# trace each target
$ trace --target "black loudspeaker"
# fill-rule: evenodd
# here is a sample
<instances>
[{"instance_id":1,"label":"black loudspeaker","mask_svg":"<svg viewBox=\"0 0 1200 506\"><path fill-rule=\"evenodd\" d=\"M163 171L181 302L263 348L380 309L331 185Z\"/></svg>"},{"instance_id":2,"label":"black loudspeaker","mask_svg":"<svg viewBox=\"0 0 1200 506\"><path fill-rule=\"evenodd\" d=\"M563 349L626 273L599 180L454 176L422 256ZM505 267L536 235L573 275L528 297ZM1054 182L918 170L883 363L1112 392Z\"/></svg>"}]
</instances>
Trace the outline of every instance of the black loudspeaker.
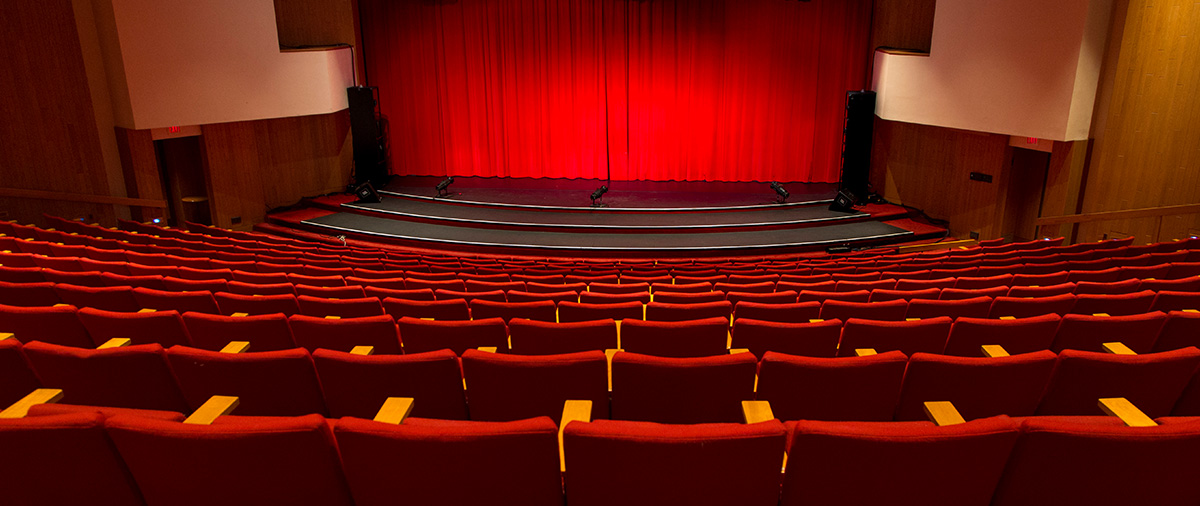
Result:
<instances>
[{"instance_id":1,"label":"black loudspeaker","mask_svg":"<svg viewBox=\"0 0 1200 506\"><path fill-rule=\"evenodd\" d=\"M378 203L382 200L370 182L366 182L356 187L355 192L357 198L356 203Z\"/></svg>"},{"instance_id":2,"label":"black loudspeaker","mask_svg":"<svg viewBox=\"0 0 1200 506\"><path fill-rule=\"evenodd\" d=\"M360 185L369 182L379 185L385 184L388 176L385 138L382 131L378 107L378 87L347 87L354 158L355 176L355 184Z\"/></svg>"},{"instance_id":3,"label":"black loudspeaker","mask_svg":"<svg viewBox=\"0 0 1200 506\"><path fill-rule=\"evenodd\" d=\"M838 192L830 206L830 210L845 212L851 212L857 201L857 199L852 192L843 189Z\"/></svg>"},{"instance_id":4,"label":"black loudspeaker","mask_svg":"<svg viewBox=\"0 0 1200 506\"><path fill-rule=\"evenodd\" d=\"M853 197L866 198L869 193L869 175L872 146L876 99L875 91L850 91L847 97L843 143L842 166L839 190L848 190Z\"/></svg>"}]
</instances>

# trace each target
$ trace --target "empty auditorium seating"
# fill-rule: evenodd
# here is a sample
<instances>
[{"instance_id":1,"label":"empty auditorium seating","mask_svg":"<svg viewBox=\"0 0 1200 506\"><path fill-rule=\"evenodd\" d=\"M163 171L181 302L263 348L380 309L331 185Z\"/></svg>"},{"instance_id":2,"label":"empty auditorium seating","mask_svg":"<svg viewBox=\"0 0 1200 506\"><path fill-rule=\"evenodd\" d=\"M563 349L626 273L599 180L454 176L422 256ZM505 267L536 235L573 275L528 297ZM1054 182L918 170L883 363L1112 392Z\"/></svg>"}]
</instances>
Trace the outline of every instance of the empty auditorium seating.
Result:
<instances>
[{"instance_id":1,"label":"empty auditorium seating","mask_svg":"<svg viewBox=\"0 0 1200 506\"><path fill-rule=\"evenodd\" d=\"M500 318L491 318L462 321L430 321L405 316L397 320L400 337L406 353L417 353L447 349L461 355L467 349L483 347L496 347L500 349L507 349L507 330L504 320Z\"/></svg>"},{"instance_id":2,"label":"empty auditorium seating","mask_svg":"<svg viewBox=\"0 0 1200 506\"><path fill-rule=\"evenodd\" d=\"M1155 297L1155 292L1144 289L1144 291L1120 294L1077 294L1076 302L1070 313L1090 315L1100 313L1116 316L1132 315L1149 312Z\"/></svg>"},{"instance_id":3,"label":"empty auditorium seating","mask_svg":"<svg viewBox=\"0 0 1200 506\"><path fill-rule=\"evenodd\" d=\"M1064 315L1069 313L1075 303L1075 295L1071 294L1054 295L1056 296L1023 298L1009 297L996 297L989 313L989 317L996 318L1007 316L1021 318L1050 314Z\"/></svg>"},{"instance_id":4,"label":"empty auditorium seating","mask_svg":"<svg viewBox=\"0 0 1200 506\"><path fill-rule=\"evenodd\" d=\"M15 339L1 339L0 344L0 406L7 407L40 386L40 382L28 363L20 342Z\"/></svg>"},{"instance_id":5,"label":"empty auditorium seating","mask_svg":"<svg viewBox=\"0 0 1200 506\"><path fill-rule=\"evenodd\" d=\"M756 361L752 354L744 353L692 358L671 358L623 352L615 355L612 360L612 382L611 415L614 420L630 420L680 424L722 422L734 423L742 421L741 401L753 399Z\"/></svg>"},{"instance_id":6,"label":"empty auditorium seating","mask_svg":"<svg viewBox=\"0 0 1200 506\"><path fill-rule=\"evenodd\" d=\"M84 326L80 323L76 315L77 308L67 305L59 305L48 307L25 307L0 305L0 332L14 334L17 339L24 343L35 341L78 347L89 348L95 345Z\"/></svg>"},{"instance_id":7,"label":"empty auditorium seating","mask_svg":"<svg viewBox=\"0 0 1200 506\"><path fill-rule=\"evenodd\" d=\"M768 304L745 301L741 301L734 308L735 319L742 318L784 323L806 323L819 317L822 302L812 301L789 304Z\"/></svg>"},{"instance_id":8,"label":"empty auditorium seating","mask_svg":"<svg viewBox=\"0 0 1200 506\"><path fill-rule=\"evenodd\" d=\"M604 304L574 303L567 301L558 303L558 316L560 322L578 322L607 319L620 320L632 319L637 320L643 319L643 307L642 303L634 301L620 303Z\"/></svg>"},{"instance_id":9,"label":"empty auditorium seating","mask_svg":"<svg viewBox=\"0 0 1200 506\"><path fill-rule=\"evenodd\" d=\"M656 302L652 302L646 305L646 321L675 322L687 320L697 320L716 317L721 317L728 321L732 313L733 305L727 301L684 304L675 304Z\"/></svg>"},{"instance_id":10,"label":"empty auditorium seating","mask_svg":"<svg viewBox=\"0 0 1200 506\"><path fill-rule=\"evenodd\" d=\"M1200 312L1173 311L1168 314L1154 347L1154 351L1166 351L1193 346L1200 347Z\"/></svg>"},{"instance_id":11,"label":"empty auditorium seating","mask_svg":"<svg viewBox=\"0 0 1200 506\"><path fill-rule=\"evenodd\" d=\"M240 400L237 413L249 416L295 416L307 414L327 414L322 392L310 355L303 349L238 353L225 353L180 346L167 349L167 358L177 378L179 387L191 409L197 409L213 395L237 396Z\"/></svg>"},{"instance_id":12,"label":"empty auditorium seating","mask_svg":"<svg viewBox=\"0 0 1200 506\"><path fill-rule=\"evenodd\" d=\"M757 320L749 318L736 318L731 329L731 348L740 348L747 349L756 356L761 358L768 351L793 355L820 357L836 357L843 322L837 319L799 323L786 323Z\"/></svg>"},{"instance_id":13,"label":"empty auditorium seating","mask_svg":"<svg viewBox=\"0 0 1200 506\"><path fill-rule=\"evenodd\" d=\"M189 411L166 360L163 347L157 344L149 344L103 349L87 349L35 342L25 345L24 352L45 387L62 389L70 395L64 400L72 404L146 409L185 412Z\"/></svg>"},{"instance_id":14,"label":"empty auditorium seating","mask_svg":"<svg viewBox=\"0 0 1200 506\"><path fill-rule=\"evenodd\" d=\"M973 357L981 356L981 345L1001 345L1011 354L1020 354L1049 349L1055 337L1061 318L1057 315L1050 314L1027 318L1003 319L969 318L959 318L954 322L946 345L945 354L958 356Z\"/></svg>"},{"instance_id":15,"label":"empty auditorium seating","mask_svg":"<svg viewBox=\"0 0 1200 506\"><path fill-rule=\"evenodd\" d=\"M468 388L471 420L494 421L512 421L542 416L558 418L562 413L565 400L592 400L592 418L608 418L607 359L602 351L537 356L507 355L467 349L462 355L463 376Z\"/></svg>"},{"instance_id":16,"label":"empty auditorium seating","mask_svg":"<svg viewBox=\"0 0 1200 506\"><path fill-rule=\"evenodd\" d=\"M846 320L850 318L889 321L900 321L905 319L909 303L905 300L900 299L881 302L850 302L834 300L827 301L821 306L820 319L837 319Z\"/></svg>"},{"instance_id":17,"label":"empty auditorium seating","mask_svg":"<svg viewBox=\"0 0 1200 506\"><path fill-rule=\"evenodd\" d=\"M1002 415L1015 416L1033 416L1050 379L1057 357L1049 350L1031 353L1001 357L959 357L918 353L909 358L895 419L908 421L925 420L924 401L951 401L966 420Z\"/></svg>"},{"instance_id":18,"label":"empty auditorium seating","mask_svg":"<svg viewBox=\"0 0 1200 506\"><path fill-rule=\"evenodd\" d=\"M301 295L295 298L299 306L299 314L311 316L336 316L344 318L379 316L385 314L380 300L374 297L370 297L343 299L331 299Z\"/></svg>"},{"instance_id":19,"label":"empty auditorium seating","mask_svg":"<svg viewBox=\"0 0 1200 506\"><path fill-rule=\"evenodd\" d=\"M596 350L614 349L618 348L617 324L611 319L557 323L515 318L508 322L511 352L520 355L547 355Z\"/></svg>"},{"instance_id":20,"label":"empty auditorium seating","mask_svg":"<svg viewBox=\"0 0 1200 506\"><path fill-rule=\"evenodd\" d=\"M226 316L189 312L182 315L194 347L213 351L220 350L233 341L244 341L250 343L251 351L266 351L290 349L296 346L287 317L280 313L248 316Z\"/></svg>"},{"instance_id":21,"label":"empty auditorium seating","mask_svg":"<svg viewBox=\"0 0 1200 506\"><path fill-rule=\"evenodd\" d=\"M626 351L663 357L699 357L726 354L728 337L729 321L727 317L714 317L705 319L676 321L657 321L623 320L621 330L621 347Z\"/></svg>"},{"instance_id":22,"label":"empty auditorium seating","mask_svg":"<svg viewBox=\"0 0 1200 506\"><path fill-rule=\"evenodd\" d=\"M894 351L861 357L823 358L794 356L770 352L765 353L760 364L756 399L769 401L776 417L782 420L892 421L899 397L908 358L902 352Z\"/></svg>"},{"instance_id":23,"label":"empty auditorium seating","mask_svg":"<svg viewBox=\"0 0 1200 506\"><path fill-rule=\"evenodd\" d=\"M951 318L943 317L910 321L882 321L853 318L848 319L843 327L841 341L837 356L845 357L854 355L857 349L874 349L879 352L897 350L909 355L919 352L942 354L945 349L952 322Z\"/></svg>"},{"instance_id":24,"label":"empty auditorium seating","mask_svg":"<svg viewBox=\"0 0 1200 506\"><path fill-rule=\"evenodd\" d=\"M469 302L473 319L500 318L507 322L514 318L521 318L549 322L557 321L556 303L548 300L525 302L500 302L478 299Z\"/></svg>"},{"instance_id":25,"label":"empty auditorium seating","mask_svg":"<svg viewBox=\"0 0 1200 506\"><path fill-rule=\"evenodd\" d=\"M349 417L372 418L388 397L409 397L414 399L413 416L432 418L461 420L467 418L467 408L461 372L457 356L449 350L401 355L360 355L321 349L312 353L312 360L315 365L330 415L336 417Z\"/></svg>"},{"instance_id":26,"label":"empty auditorium seating","mask_svg":"<svg viewBox=\"0 0 1200 506\"><path fill-rule=\"evenodd\" d=\"M1104 398L1124 397L1152 418L1169 415L1200 364L1200 350L1190 347L1172 351L1140 355L1121 355L1071 350L1065 350L1059 353L1055 369L1046 393L1037 411L1037 415L1066 415L1077 416L1098 414L1097 399Z\"/></svg>"},{"instance_id":27,"label":"empty auditorium seating","mask_svg":"<svg viewBox=\"0 0 1200 506\"><path fill-rule=\"evenodd\" d=\"M1056 352L1066 349L1070 349L1099 352L1103 351L1102 344L1110 342L1120 342L1137 353L1150 353L1166 319L1166 315L1161 312L1154 312L1127 316L1105 316L1069 314L1063 317L1051 347Z\"/></svg>"},{"instance_id":28,"label":"empty auditorium seating","mask_svg":"<svg viewBox=\"0 0 1200 506\"><path fill-rule=\"evenodd\" d=\"M408 317L421 319L426 318L437 320L470 320L471 316L469 307L466 300L461 299L432 301L402 299L389 297L381 300L386 313L397 319Z\"/></svg>"},{"instance_id":29,"label":"empty auditorium seating","mask_svg":"<svg viewBox=\"0 0 1200 506\"><path fill-rule=\"evenodd\" d=\"M165 310L173 310L182 314L190 311L195 312L213 314L220 313L216 300L211 293L206 291L190 292L176 292L143 288L133 288L132 293L139 306L146 309ZM290 290L291 285L287 285Z\"/></svg>"},{"instance_id":30,"label":"empty auditorium seating","mask_svg":"<svg viewBox=\"0 0 1200 506\"><path fill-rule=\"evenodd\" d=\"M359 346L372 346L375 354L400 354L402 351L395 321L392 317L385 315L333 319L303 315L293 315L288 321L296 344L313 352L320 348L348 352Z\"/></svg>"},{"instance_id":31,"label":"empty auditorium seating","mask_svg":"<svg viewBox=\"0 0 1200 506\"><path fill-rule=\"evenodd\" d=\"M82 308L77 311L77 316L97 346L115 338L129 338L134 345L154 343L167 347L178 345L193 345L182 316L174 310L128 313L107 311L90 308Z\"/></svg>"}]
</instances>

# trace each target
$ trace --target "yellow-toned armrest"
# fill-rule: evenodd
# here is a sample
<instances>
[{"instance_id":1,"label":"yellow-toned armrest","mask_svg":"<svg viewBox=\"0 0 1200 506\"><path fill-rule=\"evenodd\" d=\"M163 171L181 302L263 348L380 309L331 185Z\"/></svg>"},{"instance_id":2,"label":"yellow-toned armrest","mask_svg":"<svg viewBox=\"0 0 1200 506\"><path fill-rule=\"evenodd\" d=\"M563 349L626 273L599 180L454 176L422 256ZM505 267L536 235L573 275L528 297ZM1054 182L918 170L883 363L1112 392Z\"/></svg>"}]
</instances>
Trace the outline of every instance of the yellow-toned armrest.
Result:
<instances>
[{"instance_id":1,"label":"yellow-toned armrest","mask_svg":"<svg viewBox=\"0 0 1200 506\"><path fill-rule=\"evenodd\" d=\"M152 313L157 311L156 309L144 308L143 308L138 311L138 313Z\"/></svg>"},{"instance_id":2,"label":"yellow-toned armrest","mask_svg":"<svg viewBox=\"0 0 1200 506\"><path fill-rule=\"evenodd\" d=\"M1200 313L1200 310L1194 309L1184 309L1183 312L1188 313Z\"/></svg>"},{"instance_id":3,"label":"yellow-toned armrest","mask_svg":"<svg viewBox=\"0 0 1200 506\"><path fill-rule=\"evenodd\" d=\"M240 312L236 312L231 315L233 317L246 317L250 315L248 313Z\"/></svg>"},{"instance_id":4,"label":"yellow-toned armrest","mask_svg":"<svg viewBox=\"0 0 1200 506\"><path fill-rule=\"evenodd\" d=\"M0 412L0 419L8 419L21 418L25 417L31 407L38 404L51 403L55 403L62 399L64 392L60 389L37 389L32 392Z\"/></svg>"},{"instance_id":5,"label":"yellow-toned armrest","mask_svg":"<svg viewBox=\"0 0 1200 506\"><path fill-rule=\"evenodd\" d=\"M622 349L606 349L605 352L607 361L608 383L608 389L611 393L612 387L612 362L613 358L618 352L622 352Z\"/></svg>"},{"instance_id":6,"label":"yellow-toned armrest","mask_svg":"<svg viewBox=\"0 0 1200 506\"><path fill-rule=\"evenodd\" d=\"M350 352L351 354L358 355L368 356L374 354L374 346L355 346Z\"/></svg>"},{"instance_id":7,"label":"yellow-toned armrest","mask_svg":"<svg viewBox=\"0 0 1200 506\"><path fill-rule=\"evenodd\" d=\"M565 454L563 448L563 431L569 422L573 421L590 422L591 418L592 405L592 401L586 400L567 400L564 404L563 414L559 426L558 435L558 439L560 459L560 471L565 472Z\"/></svg>"},{"instance_id":8,"label":"yellow-toned armrest","mask_svg":"<svg viewBox=\"0 0 1200 506\"><path fill-rule=\"evenodd\" d=\"M984 355L991 358L1007 357L1011 355L1000 345L982 345L981 349Z\"/></svg>"},{"instance_id":9,"label":"yellow-toned armrest","mask_svg":"<svg viewBox=\"0 0 1200 506\"><path fill-rule=\"evenodd\" d=\"M749 424L762 422L775 419L772 410L768 401L742 401L742 409L745 423Z\"/></svg>"},{"instance_id":10,"label":"yellow-toned armrest","mask_svg":"<svg viewBox=\"0 0 1200 506\"><path fill-rule=\"evenodd\" d=\"M497 353L498 347L478 347L477 349L480 351L490 353Z\"/></svg>"},{"instance_id":11,"label":"yellow-toned armrest","mask_svg":"<svg viewBox=\"0 0 1200 506\"><path fill-rule=\"evenodd\" d=\"M917 321L921 321L921 318L906 318L905 321L912 322Z\"/></svg>"},{"instance_id":12,"label":"yellow-toned armrest","mask_svg":"<svg viewBox=\"0 0 1200 506\"><path fill-rule=\"evenodd\" d=\"M11 333L0 333L0 341L2 341L10 339L16 339L15 334Z\"/></svg>"},{"instance_id":13,"label":"yellow-toned armrest","mask_svg":"<svg viewBox=\"0 0 1200 506\"><path fill-rule=\"evenodd\" d=\"M1115 416L1122 420L1127 426L1134 427L1152 427L1157 425L1155 422L1125 398L1101 398L1098 402L1099 407L1107 414L1111 416Z\"/></svg>"},{"instance_id":14,"label":"yellow-toned armrest","mask_svg":"<svg viewBox=\"0 0 1200 506\"><path fill-rule=\"evenodd\" d=\"M374 421L392 424L402 424L410 414L414 404L414 399L405 397L389 397L375 416Z\"/></svg>"},{"instance_id":15,"label":"yellow-toned armrest","mask_svg":"<svg viewBox=\"0 0 1200 506\"><path fill-rule=\"evenodd\" d=\"M951 402L945 401L929 401L924 403L924 410L929 419L939 426L945 426L965 423L966 422Z\"/></svg>"},{"instance_id":16,"label":"yellow-toned armrest","mask_svg":"<svg viewBox=\"0 0 1200 506\"><path fill-rule=\"evenodd\" d=\"M328 315L323 318L325 319L334 320L338 320L342 318L340 316Z\"/></svg>"},{"instance_id":17,"label":"yellow-toned armrest","mask_svg":"<svg viewBox=\"0 0 1200 506\"><path fill-rule=\"evenodd\" d=\"M871 348L861 348L859 349L855 349L856 356L861 357L876 355L877 353L875 349Z\"/></svg>"},{"instance_id":18,"label":"yellow-toned armrest","mask_svg":"<svg viewBox=\"0 0 1200 506\"><path fill-rule=\"evenodd\" d=\"M186 424L209 425L219 417L230 413L239 405L240 401L238 397L230 396L211 396L205 403L183 422Z\"/></svg>"},{"instance_id":19,"label":"yellow-toned armrest","mask_svg":"<svg viewBox=\"0 0 1200 506\"><path fill-rule=\"evenodd\" d=\"M245 341L232 341L225 346L219 351L222 353L236 354L246 352L250 348L250 343Z\"/></svg>"},{"instance_id":20,"label":"yellow-toned armrest","mask_svg":"<svg viewBox=\"0 0 1200 506\"><path fill-rule=\"evenodd\" d=\"M1014 320L1017 318L1013 316L1002 316L998 318L1001 320Z\"/></svg>"},{"instance_id":21,"label":"yellow-toned armrest","mask_svg":"<svg viewBox=\"0 0 1200 506\"><path fill-rule=\"evenodd\" d=\"M1098 317L1111 317L1111 315L1107 313L1093 313L1092 317L1093 316Z\"/></svg>"},{"instance_id":22,"label":"yellow-toned armrest","mask_svg":"<svg viewBox=\"0 0 1200 506\"><path fill-rule=\"evenodd\" d=\"M127 338L112 338L107 341L96 348L99 350L129 346L131 343L131 339Z\"/></svg>"},{"instance_id":23,"label":"yellow-toned armrest","mask_svg":"<svg viewBox=\"0 0 1200 506\"><path fill-rule=\"evenodd\" d=\"M824 319L811 319L810 318L809 323L821 323L825 321Z\"/></svg>"},{"instance_id":24,"label":"yellow-toned armrest","mask_svg":"<svg viewBox=\"0 0 1200 506\"><path fill-rule=\"evenodd\" d=\"M1118 355L1137 355L1137 353L1132 350L1121 342L1107 342L1102 344L1102 349L1108 353Z\"/></svg>"},{"instance_id":25,"label":"yellow-toned armrest","mask_svg":"<svg viewBox=\"0 0 1200 506\"><path fill-rule=\"evenodd\" d=\"M728 354L735 355L733 354L749 353L750 351L749 349L743 348L738 348L734 349L730 349Z\"/></svg>"}]
</instances>

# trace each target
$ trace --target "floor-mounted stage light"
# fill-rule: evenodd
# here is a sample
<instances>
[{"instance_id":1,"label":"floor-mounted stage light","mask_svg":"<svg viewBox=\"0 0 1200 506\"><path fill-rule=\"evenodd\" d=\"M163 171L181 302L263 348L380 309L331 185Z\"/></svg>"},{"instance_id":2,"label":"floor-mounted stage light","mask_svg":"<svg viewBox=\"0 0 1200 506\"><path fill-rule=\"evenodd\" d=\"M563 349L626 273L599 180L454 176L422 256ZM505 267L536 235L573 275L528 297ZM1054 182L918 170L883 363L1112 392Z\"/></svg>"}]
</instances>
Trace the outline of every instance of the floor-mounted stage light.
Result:
<instances>
[{"instance_id":1,"label":"floor-mounted stage light","mask_svg":"<svg viewBox=\"0 0 1200 506\"><path fill-rule=\"evenodd\" d=\"M437 197L445 197L449 195L448 191L448 187L454 182L454 178L452 176L448 176L447 178L436 185L436 189L438 193Z\"/></svg>"},{"instance_id":2,"label":"floor-mounted stage light","mask_svg":"<svg viewBox=\"0 0 1200 506\"><path fill-rule=\"evenodd\" d=\"M355 188L355 194L357 197L356 203L379 203L381 200L378 194L369 181Z\"/></svg>"},{"instance_id":3,"label":"floor-mounted stage light","mask_svg":"<svg viewBox=\"0 0 1200 506\"><path fill-rule=\"evenodd\" d=\"M790 194L778 181L773 181L769 183L770 188L774 190L778 197L776 203L783 204L789 198Z\"/></svg>"},{"instance_id":4,"label":"floor-mounted stage light","mask_svg":"<svg viewBox=\"0 0 1200 506\"><path fill-rule=\"evenodd\" d=\"M603 185L591 193L590 197L592 202L592 207L602 207L606 206L599 200L608 192L608 187L605 185Z\"/></svg>"},{"instance_id":5,"label":"floor-mounted stage light","mask_svg":"<svg viewBox=\"0 0 1200 506\"><path fill-rule=\"evenodd\" d=\"M830 209L835 211L848 212L852 212L857 199L849 190L841 190L834 199L830 206Z\"/></svg>"}]
</instances>

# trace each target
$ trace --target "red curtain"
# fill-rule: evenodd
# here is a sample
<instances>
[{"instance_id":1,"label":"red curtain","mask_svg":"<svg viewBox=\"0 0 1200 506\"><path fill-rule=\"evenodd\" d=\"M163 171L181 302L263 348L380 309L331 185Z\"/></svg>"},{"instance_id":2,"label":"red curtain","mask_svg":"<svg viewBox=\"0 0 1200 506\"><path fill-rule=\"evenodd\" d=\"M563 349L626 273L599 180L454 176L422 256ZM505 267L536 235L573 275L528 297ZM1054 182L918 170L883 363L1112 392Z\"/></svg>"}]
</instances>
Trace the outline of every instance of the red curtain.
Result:
<instances>
[{"instance_id":1,"label":"red curtain","mask_svg":"<svg viewBox=\"0 0 1200 506\"><path fill-rule=\"evenodd\" d=\"M845 92L865 87L872 0L426 0L359 0L369 85L380 87L381 109L388 122L392 172L398 174L592 178L622 180L766 181L832 182L838 180Z\"/></svg>"}]
</instances>

